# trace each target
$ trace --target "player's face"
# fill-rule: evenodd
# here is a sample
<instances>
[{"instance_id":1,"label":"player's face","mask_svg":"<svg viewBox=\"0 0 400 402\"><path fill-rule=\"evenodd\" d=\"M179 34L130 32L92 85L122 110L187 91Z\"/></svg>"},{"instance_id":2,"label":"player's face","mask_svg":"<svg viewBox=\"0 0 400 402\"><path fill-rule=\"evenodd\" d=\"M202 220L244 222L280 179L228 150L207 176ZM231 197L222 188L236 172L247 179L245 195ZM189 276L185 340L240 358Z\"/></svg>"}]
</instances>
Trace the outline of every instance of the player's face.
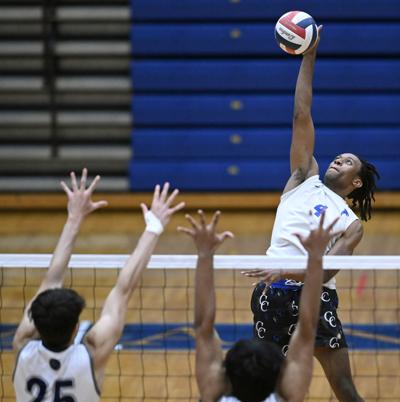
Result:
<instances>
[{"instance_id":1,"label":"player's face","mask_svg":"<svg viewBox=\"0 0 400 402\"><path fill-rule=\"evenodd\" d=\"M358 157L353 154L349 153L345 153L340 155L339 155L332 161L327 170L325 174L325 180L328 180L330 182L340 182L346 185L350 185L357 176L361 168L361 163Z\"/></svg>"}]
</instances>

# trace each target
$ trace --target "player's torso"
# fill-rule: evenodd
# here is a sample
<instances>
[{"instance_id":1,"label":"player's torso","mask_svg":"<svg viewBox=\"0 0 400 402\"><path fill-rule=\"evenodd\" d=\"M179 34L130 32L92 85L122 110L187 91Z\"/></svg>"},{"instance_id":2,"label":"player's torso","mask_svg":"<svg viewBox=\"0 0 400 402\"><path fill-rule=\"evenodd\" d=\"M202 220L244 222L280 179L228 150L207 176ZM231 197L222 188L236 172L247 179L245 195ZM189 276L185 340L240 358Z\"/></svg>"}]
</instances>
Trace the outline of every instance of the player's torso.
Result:
<instances>
[{"instance_id":1,"label":"player's torso","mask_svg":"<svg viewBox=\"0 0 400 402\"><path fill-rule=\"evenodd\" d=\"M336 218L341 217L335 226L335 231L345 231L348 226L357 218L348 206L346 202L338 195L324 186L317 176L313 176L294 189L283 195L276 214L271 240L271 244L267 251L268 256L277 256L306 255L306 251L295 234L307 236L311 228L318 225L323 211L325 211L325 226L329 225ZM337 239L333 239L327 248L329 250Z\"/></svg>"},{"instance_id":2,"label":"player's torso","mask_svg":"<svg viewBox=\"0 0 400 402\"><path fill-rule=\"evenodd\" d=\"M267 256L277 257L303 255L307 255L306 251L295 234L306 236L309 234L310 228L317 227L323 212L325 211L325 227L332 223L337 217L341 217L333 229L338 232L344 232L357 217L344 200L338 195L329 189L320 181L318 176L313 176L292 190L282 195L277 211L271 239L271 244L267 251ZM283 279L271 285L274 287L291 288L296 288L302 284L291 280L285 280ZM331 289L336 289L336 280L334 277L323 285ZM328 245L326 253L332 248L338 237L332 239Z\"/></svg>"},{"instance_id":3,"label":"player's torso","mask_svg":"<svg viewBox=\"0 0 400 402\"><path fill-rule=\"evenodd\" d=\"M97 389L93 375L93 371L90 356L84 344L72 345L67 349L59 353L50 351L44 347L40 341L30 341L21 351L17 359L13 380L17 402L24 402L28 401L43 402L65 401L72 402L95 402L99 401L99 393Z\"/></svg>"}]
</instances>

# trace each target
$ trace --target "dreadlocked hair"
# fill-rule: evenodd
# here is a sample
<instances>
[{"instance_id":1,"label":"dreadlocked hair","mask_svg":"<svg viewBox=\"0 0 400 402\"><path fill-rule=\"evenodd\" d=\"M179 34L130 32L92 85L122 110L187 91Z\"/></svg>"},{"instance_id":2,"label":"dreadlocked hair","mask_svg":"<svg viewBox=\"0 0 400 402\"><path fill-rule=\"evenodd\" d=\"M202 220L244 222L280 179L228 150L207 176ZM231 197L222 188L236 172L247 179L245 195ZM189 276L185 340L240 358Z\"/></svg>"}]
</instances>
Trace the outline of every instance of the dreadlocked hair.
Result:
<instances>
[{"instance_id":1,"label":"dreadlocked hair","mask_svg":"<svg viewBox=\"0 0 400 402\"><path fill-rule=\"evenodd\" d=\"M381 178L375 166L364 160L358 157L361 163L361 168L358 174L363 183L362 187L355 189L346 197L352 200L352 207L359 211L360 216L362 220L366 221L371 218L372 206L372 202L375 201L374 194L377 188L376 183L376 179Z\"/></svg>"}]
</instances>

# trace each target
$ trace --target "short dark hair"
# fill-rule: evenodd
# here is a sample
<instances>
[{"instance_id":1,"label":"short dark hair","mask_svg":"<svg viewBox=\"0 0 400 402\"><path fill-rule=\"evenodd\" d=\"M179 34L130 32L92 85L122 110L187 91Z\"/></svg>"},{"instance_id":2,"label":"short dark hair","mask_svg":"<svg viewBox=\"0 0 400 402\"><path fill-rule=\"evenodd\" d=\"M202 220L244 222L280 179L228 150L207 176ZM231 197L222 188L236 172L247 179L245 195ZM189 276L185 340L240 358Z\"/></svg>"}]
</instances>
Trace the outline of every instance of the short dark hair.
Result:
<instances>
[{"instance_id":1,"label":"short dark hair","mask_svg":"<svg viewBox=\"0 0 400 402\"><path fill-rule=\"evenodd\" d=\"M49 289L39 294L32 303L31 307L29 311L30 316L33 320L35 326L39 333L44 344L51 349L56 350L65 346L70 342L74 330L79 320L79 317L85 305L84 299L75 291L71 289L60 288Z\"/></svg>"},{"instance_id":2,"label":"short dark hair","mask_svg":"<svg viewBox=\"0 0 400 402\"><path fill-rule=\"evenodd\" d=\"M361 188L357 188L350 193L347 197L352 200L352 207L359 211L361 219L365 221L369 220L371 218L372 206L372 202L375 201L374 194L377 188L376 183L376 179L381 178L375 166L363 159L357 156L361 163L361 167L358 174L363 184Z\"/></svg>"},{"instance_id":3,"label":"short dark hair","mask_svg":"<svg viewBox=\"0 0 400 402\"><path fill-rule=\"evenodd\" d=\"M227 375L231 383L233 396L243 402L257 402L262 401L274 392L277 381L283 361L283 357L281 351L275 344L257 339L248 339L246 340L240 340L228 351L224 362Z\"/></svg>"}]
</instances>

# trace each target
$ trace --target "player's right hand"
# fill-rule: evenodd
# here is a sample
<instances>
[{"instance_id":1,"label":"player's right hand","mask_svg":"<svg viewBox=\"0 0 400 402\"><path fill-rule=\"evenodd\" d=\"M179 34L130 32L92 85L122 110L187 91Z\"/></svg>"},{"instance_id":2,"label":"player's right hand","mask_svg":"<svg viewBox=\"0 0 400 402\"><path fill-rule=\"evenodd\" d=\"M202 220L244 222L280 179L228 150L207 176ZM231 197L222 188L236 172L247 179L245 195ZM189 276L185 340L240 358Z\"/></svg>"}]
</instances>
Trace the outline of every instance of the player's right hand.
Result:
<instances>
[{"instance_id":1,"label":"player's right hand","mask_svg":"<svg viewBox=\"0 0 400 402\"><path fill-rule=\"evenodd\" d=\"M98 209L108 205L107 201L103 200L101 201L93 202L91 198L94 191L100 179L99 175L96 176L87 189L86 187L88 170L85 167L82 171L81 179L78 187L75 171L70 173L71 181L71 187L70 189L64 181L60 183L68 198L68 214L70 218L75 218L79 220L83 219L85 216Z\"/></svg>"}]
</instances>

